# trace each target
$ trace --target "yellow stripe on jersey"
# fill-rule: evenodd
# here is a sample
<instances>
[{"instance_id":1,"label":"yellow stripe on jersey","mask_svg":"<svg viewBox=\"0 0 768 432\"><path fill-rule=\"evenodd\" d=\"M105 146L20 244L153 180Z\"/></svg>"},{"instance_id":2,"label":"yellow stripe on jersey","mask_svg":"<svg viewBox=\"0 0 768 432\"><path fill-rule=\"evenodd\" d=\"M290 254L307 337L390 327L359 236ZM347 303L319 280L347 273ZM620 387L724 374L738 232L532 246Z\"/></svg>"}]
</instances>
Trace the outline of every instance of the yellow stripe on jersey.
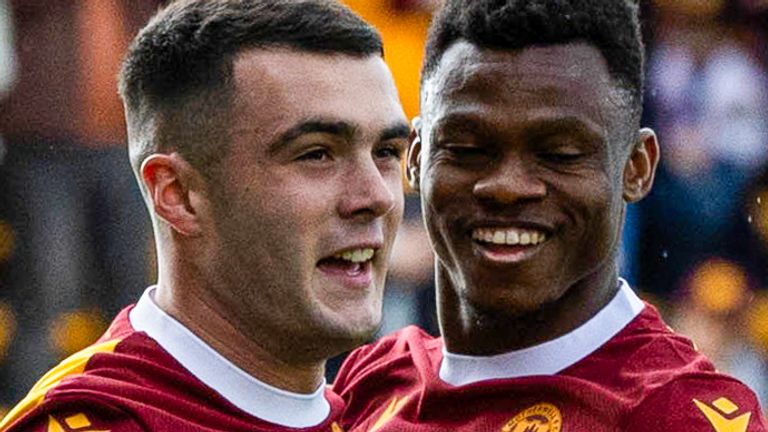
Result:
<instances>
[{"instance_id":1,"label":"yellow stripe on jersey","mask_svg":"<svg viewBox=\"0 0 768 432\"><path fill-rule=\"evenodd\" d=\"M8 413L0 422L0 430L4 430L8 427L15 421L27 413L33 410L42 403L47 392L57 385L65 378L72 375L83 373L88 362L93 355L100 353L106 353L113 352L116 346L122 339L117 339L92 346L76 353L64 360L58 365L49 371L38 381L25 398Z\"/></svg>"}]
</instances>

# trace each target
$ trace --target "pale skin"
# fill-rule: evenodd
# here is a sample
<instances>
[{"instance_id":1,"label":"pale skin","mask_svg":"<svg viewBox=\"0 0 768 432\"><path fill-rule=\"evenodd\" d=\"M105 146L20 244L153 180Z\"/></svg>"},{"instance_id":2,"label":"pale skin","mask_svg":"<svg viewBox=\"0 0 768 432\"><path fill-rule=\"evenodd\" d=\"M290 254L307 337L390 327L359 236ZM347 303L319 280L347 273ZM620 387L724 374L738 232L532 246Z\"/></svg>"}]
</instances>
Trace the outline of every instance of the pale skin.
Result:
<instances>
[{"instance_id":1,"label":"pale skin","mask_svg":"<svg viewBox=\"0 0 768 432\"><path fill-rule=\"evenodd\" d=\"M633 117L622 104L622 96L599 50L584 43L529 48L518 51L489 51L460 40L448 49L422 89L422 119L409 151L408 172L412 186L420 191L428 231L437 256L436 273L440 327L448 351L458 354L491 355L536 345L574 330L603 308L616 292L618 273L616 258L626 205L641 199L650 191L659 158L659 147L654 132L632 126ZM478 229L536 233L546 239L535 245L502 246L477 239Z\"/></svg>"},{"instance_id":2,"label":"pale skin","mask_svg":"<svg viewBox=\"0 0 768 432\"><path fill-rule=\"evenodd\" d=\"M407 125L390 73L380 56L360 58L341 55L321 55L279 49L246 51L235 62L236 97L231 108L231 146L223 162L227 169L214 181L208 181L178 153L153 154L143 162L140 173L153 214L158 251L159 274L155 302L242 370L273 386L298 393L313 393L323 381L325 360L357 345L373 334L380 320L382 295L388 258L402 214L403 200L399 159L407 144ZM361 265L339 264L339 259L328 260L344 251L371 249L375 255Z\"/></svg>"}]
</instances>

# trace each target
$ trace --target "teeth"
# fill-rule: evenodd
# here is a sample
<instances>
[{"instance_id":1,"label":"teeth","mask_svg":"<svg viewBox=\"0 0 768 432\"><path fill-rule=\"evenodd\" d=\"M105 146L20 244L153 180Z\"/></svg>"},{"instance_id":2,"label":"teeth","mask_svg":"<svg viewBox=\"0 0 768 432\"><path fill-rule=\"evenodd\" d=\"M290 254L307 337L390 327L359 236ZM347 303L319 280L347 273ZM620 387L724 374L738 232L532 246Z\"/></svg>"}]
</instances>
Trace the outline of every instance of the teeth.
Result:
<instances>
[{"instance_id":1,"label":"teeth","mask_svg":"<svg viewBox=\"0 0 768 432\"><path fill-rule=\"evenodd\" d=\"M506 242L506 232L504 231L498 230L494 232L494 233L492 242L498 244L505 244Z\"/></svg>"},{"instance_id":2,"label":"teeth","mask_svg":"<svg viewBox=\"0 0 768 432\"><path fill-rule=\"evenodd\" d=\"M530 233L526 232L525 232L520 235L520 244L523 245L527 245L531 243L531 237Z\"/></svg>"},{"instance_id":3,"label":"teeth","mask_svg":"<svg viewBox=\"0 0 768 432\"><path fill-rule=\"evenodd\" d=\"M375 253L372 248L366 248L362 249L357 249L343 252L334 256L335 258L350 261L354 263L362 263L368 261L373 257Z\"/></svg>"},{"instance_id":4,"label":"teeth","mask_svg":"<svg viewBox=\"0 0 768 432\"><path fill-rule=\"evenodd\" d=\"M472 231L472 239L487 243L507 245L535 245L543 243L546 239L546 234L542 232L531 230L526 230L511 228L504 229L496 228L479 228Z\"/></svg>"},{"instance_id":5,"label":"teeth","mask_svg":"<svg viewBox=\"0 0 768 432\"><path fill-rule=\"evenodd\" d=\"M509 229L511 230L507 230L506 237L506 244L514 245L519 243L519 235L517 231L513 230Z\"/></svg>"}]
</instances>

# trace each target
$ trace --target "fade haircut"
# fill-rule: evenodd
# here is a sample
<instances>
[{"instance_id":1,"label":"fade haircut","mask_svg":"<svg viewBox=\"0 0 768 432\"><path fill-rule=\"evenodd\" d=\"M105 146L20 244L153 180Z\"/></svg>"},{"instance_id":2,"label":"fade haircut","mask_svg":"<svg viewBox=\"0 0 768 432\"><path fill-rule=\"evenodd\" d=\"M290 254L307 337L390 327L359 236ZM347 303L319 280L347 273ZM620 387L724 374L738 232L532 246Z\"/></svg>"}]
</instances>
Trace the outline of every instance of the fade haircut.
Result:
<instances>
[{"instance_id":1,"label":"fade haircut","mask_svg":"<svg viewBox=\"0 0 768 432\"><path fill-rule=\"evenodd\" d=\"M494 50L517 50L529 47L565 44L572 42L585 42L597 48L606 60L612 78L629 96L629 107L635 121L639 121L642 106L644 59L644 49L641 36L637 0L446 0L444 7L436 15L430 27L426 46L425 61L422 71L422 85L435 72L443 54L455 41L464 40L478 47Z\"/></svg>"},{"instance_id":2,"label":"fade haircut","mask_svg":"<svg viewBox=\"0 0 768 432\"><path fill-rule=\"evenodd\" d=\"M130 45L120 73L119 91L125 105L131 163L137 176L144 158L153 153L176 151L209 180L227 150L228 109L234 93L233 73L235 58L245 50L279 48L332 55L339 54L362 58L373 55L383 55L382 41L377 31L346 7L332 0L178 0L159 11L139 33Z\"/></svg>"}]
</instances>

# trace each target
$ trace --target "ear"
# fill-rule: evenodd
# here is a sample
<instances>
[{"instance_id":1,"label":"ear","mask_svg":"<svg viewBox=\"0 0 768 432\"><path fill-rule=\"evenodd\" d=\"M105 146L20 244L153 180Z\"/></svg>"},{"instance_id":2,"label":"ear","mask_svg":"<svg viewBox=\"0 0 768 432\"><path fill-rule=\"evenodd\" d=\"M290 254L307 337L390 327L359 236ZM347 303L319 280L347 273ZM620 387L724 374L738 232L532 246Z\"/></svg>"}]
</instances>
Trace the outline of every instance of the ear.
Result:
<instances>
[{"instance_id":1,"label":"ear","mask_svg":"<svg viewBox=\"0 0 768 432\"><path fill-rule=\"evenodd\" d=\"M412 123L412 128L409 137L410 144L407 155L407 167L406 174L410 187L417 192L420 190L420 177L421 153L422 147L420 133L421 122L419 117L415 117Z\"/></svg>"},{"instance_id":2,"label":"ear","mask_svg":"<svg viewBox=\"0 0 768 432\"><path fill-rule=\"evenodd\" d=\"M657 138L653 130L646 128L640 129L638 141L635 144L624 168L623 179L623 197L625 201L629 203L638 201L645 197L651 190L660 156L660 150Z\"/></svg>"},{"instance_id":3,"label":"ear","mask_svg":"<svg viewBox=\"0 0 768 432\"><path fill-rule=\"evenodd\" d=\"M179 154L174 152L170 154L153 154L146 158L142 164L140 172L155 214L161 219L167 223L177 232L185 236L194 237L202 233L198 205L199 201L192 195L199 194L199 188L202 180L199 173Z\"/></svg>"}]
</instances>

